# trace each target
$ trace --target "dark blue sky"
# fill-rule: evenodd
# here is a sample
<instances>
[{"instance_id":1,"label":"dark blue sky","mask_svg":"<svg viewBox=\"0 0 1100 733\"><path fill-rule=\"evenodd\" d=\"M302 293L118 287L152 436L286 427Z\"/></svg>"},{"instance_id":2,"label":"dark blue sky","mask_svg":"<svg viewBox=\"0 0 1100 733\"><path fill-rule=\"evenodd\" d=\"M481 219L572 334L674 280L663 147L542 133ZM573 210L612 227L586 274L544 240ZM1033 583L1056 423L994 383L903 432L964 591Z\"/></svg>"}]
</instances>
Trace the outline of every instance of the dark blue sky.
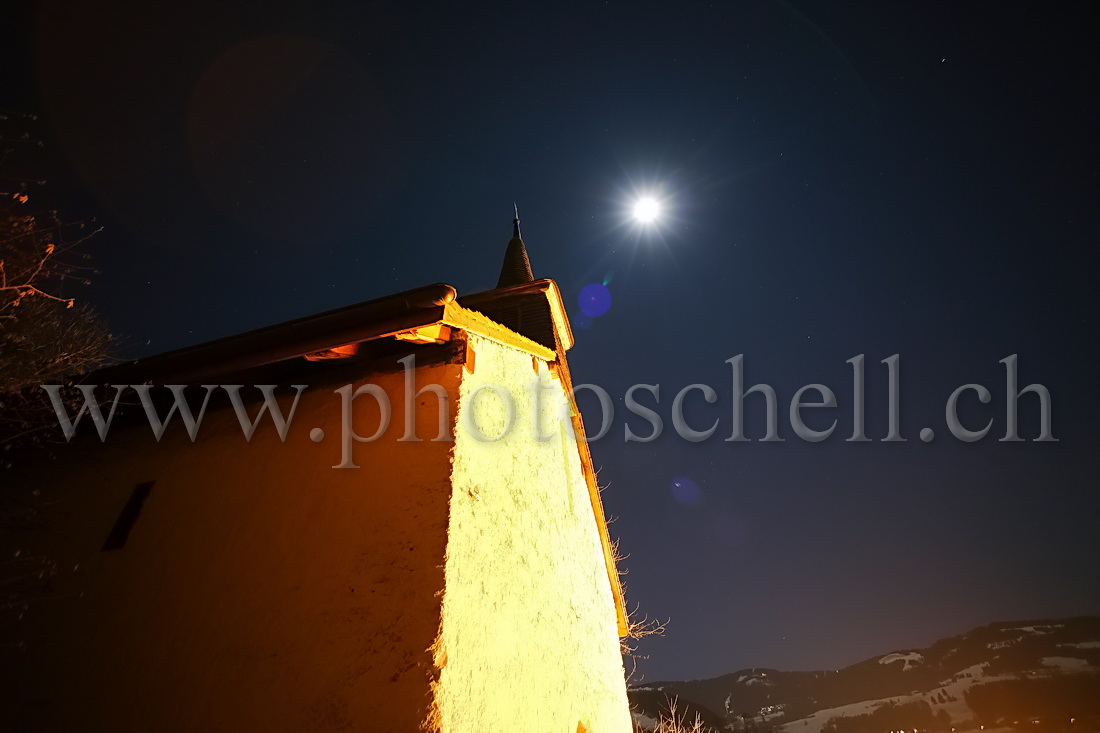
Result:
<instances>
[{"instance_id":1,"label":"dark blue sky","mask_svg":"<svg viewBox=\"0 0 1100 733\"><path fill-rule=\"evenodd\" d=\"M517 200L535 275L557 279L576 319L577 296L587 283L606 283L613 305L600 318L575 321L574 381L599 384L615 397L620 412L610 436L593 446L614 535L623 542L629 603L670 623L665 636L643 642L640 669L649 679L711 676L746 666L832 668L1000 619L1100 612L1100 489L1095 459L1097 390L1098 65L1092 43L1100 9L1089 3L760 2L431 5L195 3L34 4L4 11L0 108L38 112L53 200L71 217L95 214L106 227L92 247L101 274L86 294L136 354L167 350L441 280L469 293L493 286ZM633 383L661 384L661 415L682 386L707 382L719 393L712 407L695 394L689 415L697 427L722 420L715 439L692 445L670 434L647 444L623 442L623 394ZM730 358L744 353L747 385L766 381L779 392L781 443L730 443ZM1021 386L1038 381L1051 390L1056 443L1004 443L1004 356L1019 354ZM794 438L785 408L800 385L822 382L837 392L837 434L815 445ZM971 400L961 414L971 427L995 420L987 439L967 445L949 437L943 419L947 395L969 381L984 384L994 395L988 407ZM886 443L886 357L897 353L902 364L902 443ZM851 356L867 358L867 443L851 443ZM658 229L641 230L629 223L628 202L641 189L663 198L668 214ZM1021 399L1021 434L1038 435L1037 402ZM764 435L760 397L748 398L749 437ZM926 425L938 433L927 445L916 437Z\"/></svg>"}]
</instances>

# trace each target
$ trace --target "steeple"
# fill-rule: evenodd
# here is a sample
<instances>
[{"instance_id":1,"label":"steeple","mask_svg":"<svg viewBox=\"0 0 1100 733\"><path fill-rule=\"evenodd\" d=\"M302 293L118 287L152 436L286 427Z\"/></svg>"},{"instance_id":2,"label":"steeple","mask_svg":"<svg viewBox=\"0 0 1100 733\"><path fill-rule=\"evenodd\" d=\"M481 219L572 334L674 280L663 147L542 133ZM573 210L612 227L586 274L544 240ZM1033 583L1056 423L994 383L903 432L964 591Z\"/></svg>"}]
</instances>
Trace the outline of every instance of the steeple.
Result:
<instances>
[{"instance_id":1,"label":"steeple","mask_svg":"<svg viewBox=\"0 0 1100 733\"><path fill-rule=\"evenodd\" d=\"M526 248L520 234L520 221L518 215L518 208L514 203L515 215L513 222L513 235L508 243L497 287L501 288L533 282L534 278Z\"/></svg>"}]
</instances>

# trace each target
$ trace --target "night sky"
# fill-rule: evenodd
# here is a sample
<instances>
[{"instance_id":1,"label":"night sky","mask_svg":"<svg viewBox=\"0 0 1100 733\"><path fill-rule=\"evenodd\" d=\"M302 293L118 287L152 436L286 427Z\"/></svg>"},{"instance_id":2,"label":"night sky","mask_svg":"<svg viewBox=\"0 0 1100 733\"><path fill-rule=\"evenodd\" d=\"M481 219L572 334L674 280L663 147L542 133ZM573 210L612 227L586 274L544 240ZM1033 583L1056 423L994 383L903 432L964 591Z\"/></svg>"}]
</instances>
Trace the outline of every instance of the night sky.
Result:
<instances>
[{"instance_id":1,"label":"night sky","mask_svg":"<svg viewBox=\"0 0 1100 733\"><path fill-rule=\"evenodd\" d=\"M52 3L0 10L0 109L37 112L46 200L72 218L94 215L106 228L89 246L101 274L77 296L96 305L132 356L173 349L439 281L467 293L494 287L517 202L535 275L558 281L574 321L573 378L608 390L618 409L610 435L592 447L614 536L621 540L628 605L669 624L665 635L643 641L638 671L648 680L708 677L746 667L829 669L998 620L1100 613L1100 486L1097 481L1097 251L1100 154L1096 3L759 2L350 4ZM688 397L687 417L698 430L720 419L714 438L692 444L667 431L653 443L624 442L624 425L645 436L650 427L623 406L631 384L661 385L658 411L668 424L673 396L693 382L712 385L719 401ZM746 387L764 381L778 392L780 442L764 443L764 408L759 395L746 398L748 442L731 442L731 357L744 354ZM1020 398L1020 443L1005 443L1005 356L1019 354L1020 388L1035 381L1051 390L1055 443L1039 443L1038 399ZM805 412L811 428L839 421L831 438L812 444L794 436L786 407L799 387L813 382L833 388L838 408ZM959 414L971 429L994 420L986 439L964 444L948 434L943 408L953 389L968 382L987 386L992 402L963 397ZM852 356L866 354L868 442L852 442ZM901 442L881 442L887 432L886 359L895 353L901 367ZM661 200L665 215L649 228L632 221L629 207L643 193ZM597 318L582 314L577 296L592 283L607 288L611 307ZM598 430L598 401L581 395L590 433Z\"/></svg>"}]
</instances>

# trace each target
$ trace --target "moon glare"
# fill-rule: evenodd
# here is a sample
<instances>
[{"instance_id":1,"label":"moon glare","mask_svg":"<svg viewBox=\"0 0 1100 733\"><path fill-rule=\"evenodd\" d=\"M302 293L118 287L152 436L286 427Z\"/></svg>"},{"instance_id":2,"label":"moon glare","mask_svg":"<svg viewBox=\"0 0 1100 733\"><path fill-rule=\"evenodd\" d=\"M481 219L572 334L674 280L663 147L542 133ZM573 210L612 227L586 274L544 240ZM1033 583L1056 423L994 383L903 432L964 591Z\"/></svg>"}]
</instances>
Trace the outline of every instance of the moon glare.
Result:
<instances>
[{"instance_id":1,"label":"moon glare","mask_svg":"<svg viewBox=\"0 0 1100 733\"><path fill-rule=\"evenodd\" d=\"M656 220L660 213L660 204L654 199L650 197L643 197L634 204L633 211L634 218L640 222L645 223L650 223Z\"/></svg>"}]
</instances>

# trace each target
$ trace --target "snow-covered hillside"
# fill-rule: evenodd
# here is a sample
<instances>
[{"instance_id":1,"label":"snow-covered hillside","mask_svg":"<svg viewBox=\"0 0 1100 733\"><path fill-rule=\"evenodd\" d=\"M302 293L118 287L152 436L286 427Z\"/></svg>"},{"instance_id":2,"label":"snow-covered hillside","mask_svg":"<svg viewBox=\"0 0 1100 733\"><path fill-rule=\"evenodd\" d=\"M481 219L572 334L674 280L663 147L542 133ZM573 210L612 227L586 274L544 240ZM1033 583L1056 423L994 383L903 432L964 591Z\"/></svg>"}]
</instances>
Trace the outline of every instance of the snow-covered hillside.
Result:
<instances>
[{"instance_id":1,"label":"snow-covered hillside","mask_svg":"<svg viewBox=\"0 0 1100 733\"><path fill-rule=\"evenodd\" d=\"M894 651L836 671L790 672L761 668L747 669L712 679L681 682L656 682L629 691L638 713L655 720L665 700L675 699L705 712L714 729L772 731L779 733L820 733L831 720L868 715L889 705L878 716L891 715L900 706L924 710L924 715L957 730L978 729L982 722L968 703L968 695L977 688L988 699L990 689L1007 684L1059 685L1061 679L1096 680L1097 712L1100 716L1100 616L1051 622L998 623L939 641L925 649ZM997 719L985 704L986 733L990 733ZM1075 730L1083 730L1079 720Z\"/></svg>"}]
</instances>

